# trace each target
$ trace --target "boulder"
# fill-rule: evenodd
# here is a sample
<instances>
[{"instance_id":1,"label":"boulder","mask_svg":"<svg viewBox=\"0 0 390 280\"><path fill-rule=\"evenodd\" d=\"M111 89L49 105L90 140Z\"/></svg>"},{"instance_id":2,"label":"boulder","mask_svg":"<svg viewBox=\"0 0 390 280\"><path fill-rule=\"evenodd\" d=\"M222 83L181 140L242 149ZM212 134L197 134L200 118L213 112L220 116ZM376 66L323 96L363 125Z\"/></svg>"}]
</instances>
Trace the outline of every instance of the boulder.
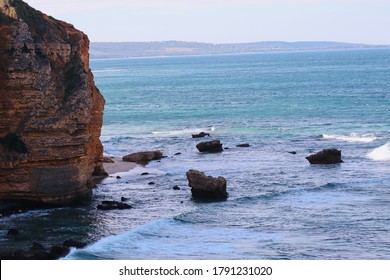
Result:
<instances>
[{"instance_id":1,"label":"boulder","mask_svg":"<svg viewBox=\"0 0 390 280\"><path fill-rule=\"evenodd\" d=\"M196 145L196 148L200 151L198 152L207 153L218 153L223 151L222 144L221 145L220 140L214 140L212 141L202 142Z\"/></svg>"},{"instance_id":2,"label":"boulder","mask_svg":"<svg viewBox=\"0 0 390 280\"><path fill-rule=\"evenodd\" d=\"M317 153L306 157L306 158L310 163L311 164L331 164L342 163L341 156L341 150L333 149L324 149Z\"/></svg>"},{"instance_id":3,"label":"boulder","mask_svg":"<svg viewBox=\"0 0 390 280\"><path fill-rule=\"evenodd\" d=\"M192 134L192 138L203 138L207 136L210 137L210 134L208 133L202 132L198 134Z\"/></svg>"},{"instance_id":4,"label":"boulder","mask_svg":"<svg viewBox=\"0 0 390 280\"><path fill-rule=\"evenodd\" d=\"M193 197L197 198L210 199L227 199L228 195L226 191L226 187L227 183L225 178L220 176L221 177L216 178L209 176L207 176L202 172L195 170L189 170L186 174Z\"/></svg>"},{"instance_id":5,"label":"boulder","mask_svg":"<svg viewBox=\"0 0 390 280\"><path fill-rule=\"evenodd\" d=\"M162 158L163 158L163 153L160 151L147 151L143 152L139 152L130 154L123 157L123 161L130 162L134 162L140 164L145 165L151 161L154 160L158 160Z\"/></svg>"}]
</instances>

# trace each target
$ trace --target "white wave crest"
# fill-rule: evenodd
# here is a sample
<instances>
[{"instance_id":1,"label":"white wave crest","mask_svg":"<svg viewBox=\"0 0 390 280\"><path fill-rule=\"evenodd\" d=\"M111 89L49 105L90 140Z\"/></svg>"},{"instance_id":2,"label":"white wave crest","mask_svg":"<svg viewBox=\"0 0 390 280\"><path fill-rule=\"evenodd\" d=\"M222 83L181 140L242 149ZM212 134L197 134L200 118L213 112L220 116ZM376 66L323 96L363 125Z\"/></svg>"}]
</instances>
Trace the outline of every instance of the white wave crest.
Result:
<instances>
[{"instance_id":1,"label":"white wave crest","mask_svg":"<svg viewBox=\"0 0 390 280\"><path fill-rule=\"evenodd\" d=\"M369 143L374 141L377 139L379 139L373 134L365 134L351 133L347 135L328 134L324 134L322 135L324 139L334 140L338 140L350 142L354 142Z\"/></svg>"},{"instance_id":2,"label":"white wave crest","mask_svg":"<svg viewBox=\"0 0 390 280\"><path fill-rule=\"evenodd\" d=\"M367 157L373 160L378 161L390 161L390 142L387 142L387 143L375 149L371 152L367 154Z\"/></svg>"},{"instance_id":3,"label":"white wave crest","mask_svg":"<svg viewBox=\"0 0 390 280\"><path fill-rule=\"evenodd\" d=\"M170 136L192 134L203 132L212 132L216 130L216 128L212 126L211 127L203 128L191 128L175 130L159 131L152 131L151 133L155 135Z\"/></svg>"}]
</instances>

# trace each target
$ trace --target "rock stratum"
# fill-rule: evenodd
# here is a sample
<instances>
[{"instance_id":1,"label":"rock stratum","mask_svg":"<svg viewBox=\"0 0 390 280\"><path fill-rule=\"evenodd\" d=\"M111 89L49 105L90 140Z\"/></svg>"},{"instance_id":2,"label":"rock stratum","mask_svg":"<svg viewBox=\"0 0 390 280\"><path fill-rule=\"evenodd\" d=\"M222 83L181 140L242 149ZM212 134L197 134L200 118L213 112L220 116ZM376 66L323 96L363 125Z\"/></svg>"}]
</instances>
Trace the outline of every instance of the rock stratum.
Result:
<instances>
[{"instance_id":1,"label":"rock stratum","mask_svg":"<svg viewBox=\"0 0 390 280\"><path fill-rule=\"evenodd\" d=\"M89 67L89 38L69 24L55 19L36 10L20 0L0 0L0 200L18 200L61 205L79 202L91 198L92 174L105 174L102 163L103 155L103 148L99 138L101 130L104 105L104 99L95 85L92 73Z\"/></svg>"}]
</instances>

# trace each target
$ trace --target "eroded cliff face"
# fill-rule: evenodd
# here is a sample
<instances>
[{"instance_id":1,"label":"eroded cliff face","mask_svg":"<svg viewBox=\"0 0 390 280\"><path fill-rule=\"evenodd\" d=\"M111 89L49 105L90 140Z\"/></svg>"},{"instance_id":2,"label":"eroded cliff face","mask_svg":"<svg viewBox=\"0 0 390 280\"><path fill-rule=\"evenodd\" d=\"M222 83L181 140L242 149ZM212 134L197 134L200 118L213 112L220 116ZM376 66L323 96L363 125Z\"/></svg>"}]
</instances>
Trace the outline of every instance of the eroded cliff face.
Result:
<instances>
[{"instance_id":1,"label":"eroded cliff face","mask_svg":"<svg viewBox=\"0 0 390 280\"><path fill-rule=\"evenodd\" d=\"M72 25L54 19L32 8L21 0L0 0L0 200L25 200L56 204L66 204L82 201L90 197L92 184L91 177L93 173L103 173L102 160L102 146L99 138L101 130L104 105L104 99L95 85L89 65L89 41L86 35L75 29Z\"/></svg>"}]
</instances>

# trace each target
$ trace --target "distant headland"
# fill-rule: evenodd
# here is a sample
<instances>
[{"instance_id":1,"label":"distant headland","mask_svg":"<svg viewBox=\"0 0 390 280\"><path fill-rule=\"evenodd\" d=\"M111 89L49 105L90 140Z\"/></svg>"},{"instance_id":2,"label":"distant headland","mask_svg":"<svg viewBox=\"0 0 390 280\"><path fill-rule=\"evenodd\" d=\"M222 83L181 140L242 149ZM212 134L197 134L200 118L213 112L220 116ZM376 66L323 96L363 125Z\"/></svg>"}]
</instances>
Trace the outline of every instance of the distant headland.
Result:
<instances>
[{"instance_id":1,"label":"distant headland","mask_svg":"<svg viewBox=\"0 0 390 280\"><path fill-rule=\"evenodd\" d=\"M240 43L218 44L194 42L176 41L155 41L153 42L91 42L90 57L94 59L115 58L140 57L174 56L185 55L203 55L226 54L235 54L254 53L284 51L298 51L321 50L338 50L357 49L380 48L386 48L390 45L376 45L340 42L320 41L306 41L296 42L270 41L246 43Z\"/></svg>"}]
</instances>

